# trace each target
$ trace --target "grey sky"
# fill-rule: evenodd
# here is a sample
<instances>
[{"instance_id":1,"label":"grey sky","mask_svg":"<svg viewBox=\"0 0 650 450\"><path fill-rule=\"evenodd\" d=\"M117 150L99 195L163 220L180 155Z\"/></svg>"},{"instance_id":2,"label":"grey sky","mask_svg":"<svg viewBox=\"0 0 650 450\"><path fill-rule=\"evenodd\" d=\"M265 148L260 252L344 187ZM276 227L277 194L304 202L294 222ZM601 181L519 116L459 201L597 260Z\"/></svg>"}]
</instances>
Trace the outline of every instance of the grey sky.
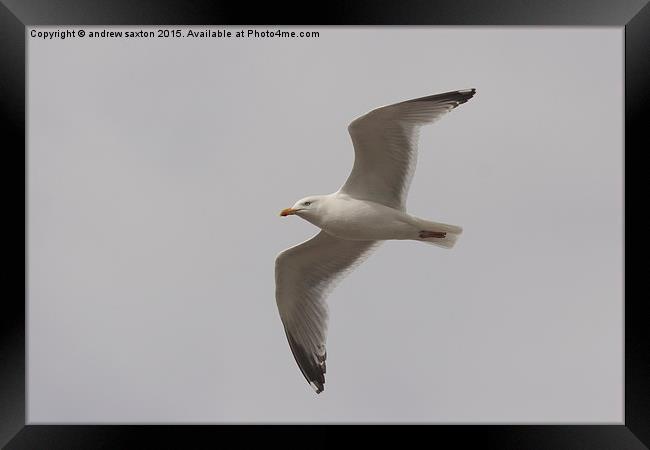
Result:
<instances>
[{"instance_id":1,"label":"grey sky","mask_svg":"<svg viewBox=\"0 0 650 450\"><path fill-rule=\"evenodd\" d=\"M622 286L622 28L321 28L318 39L102 39L28 40L29 322L28 421L33 422L569 422L623 422ZM331 294L326 391L317 397L302 377L286 342L275 304L273 266L276 253L315 234L316 228L298 218L278 218L278 211L306 195L336 191L346 178L354 158L346 127L353 118L377 106L439 92L476 87L476 97L421 133L420 157L409 199L409 212L424 218L461 225L466 230L452 251L414 242L387 242Z\"/></svg>"}]
</instances>

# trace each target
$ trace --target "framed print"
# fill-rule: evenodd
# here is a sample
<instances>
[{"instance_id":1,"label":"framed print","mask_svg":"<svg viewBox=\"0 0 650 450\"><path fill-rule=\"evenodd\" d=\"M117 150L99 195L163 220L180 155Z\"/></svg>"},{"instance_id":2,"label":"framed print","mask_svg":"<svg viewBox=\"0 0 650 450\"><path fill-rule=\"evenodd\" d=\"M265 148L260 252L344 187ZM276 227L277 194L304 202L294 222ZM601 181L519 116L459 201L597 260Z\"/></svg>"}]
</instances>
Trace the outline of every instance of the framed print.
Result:
<instances>
[{"instance_id":1,"label":"framed print","mask_svg":"<svg viewBox=\"0 0 650 450\"><path fill-rule=\"evenodd\" d=\"M8 195L19 219L9 221L25 244L6 274L9 285L21 286L6 297L2 341L0 440L8 448L202 448L227 432L246 438L277 433L330 434L356 425L378 437L408 433L480 448L646 448L650 442L649 342L642 297L630 289L636 265L626 264L631 222L625 214L632 179L628 159L643 150L650 70L649 7L645 1L547 2L336 2L309 11L282 4L258 8L226 2L116 2L108 6L93 1L23 2L4 0L0 8L1 85L9 174L5 193L24 187L22 199Z\"/></svg>"}]
</instances>

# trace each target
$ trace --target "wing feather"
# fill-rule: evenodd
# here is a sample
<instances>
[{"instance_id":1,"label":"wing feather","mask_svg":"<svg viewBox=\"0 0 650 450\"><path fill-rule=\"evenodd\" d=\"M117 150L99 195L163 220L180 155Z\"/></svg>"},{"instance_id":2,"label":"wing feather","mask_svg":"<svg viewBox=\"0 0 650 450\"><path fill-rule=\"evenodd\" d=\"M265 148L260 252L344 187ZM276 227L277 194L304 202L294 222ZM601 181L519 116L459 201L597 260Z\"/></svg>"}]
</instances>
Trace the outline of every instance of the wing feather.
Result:
<instances>
[{"instance_id":1,"label":"wing feather","mask_svg":"<svg viewBox=\"0 0 650 450\"><path fill-rule=\"evenodd\" d=\"M326 338L328 318L327 295L339 280L363 260L378 243L374 241L357 241L341 240L322 231L311 239L282 252L277 256L275 266L276 290L276 300L278 308L291 351L303 375L318 394L324 389L326 365Z\"/></svg>"},{"instance_id":2,"label":"wing feather","mask_svg":"<svg viewBox=\"0 0 650 450\"><path fill-rule=\"evenodd\" d=\"M403 210L417 160L418 133L420 126L434 122L446 113L473 97L476 89L466 89L409 100L375 109L351 122L348 128L355 151L355 160L353 168L347 180L339 191L358 199L374 201L391 207Z\"/></svg>"}]
</instances>

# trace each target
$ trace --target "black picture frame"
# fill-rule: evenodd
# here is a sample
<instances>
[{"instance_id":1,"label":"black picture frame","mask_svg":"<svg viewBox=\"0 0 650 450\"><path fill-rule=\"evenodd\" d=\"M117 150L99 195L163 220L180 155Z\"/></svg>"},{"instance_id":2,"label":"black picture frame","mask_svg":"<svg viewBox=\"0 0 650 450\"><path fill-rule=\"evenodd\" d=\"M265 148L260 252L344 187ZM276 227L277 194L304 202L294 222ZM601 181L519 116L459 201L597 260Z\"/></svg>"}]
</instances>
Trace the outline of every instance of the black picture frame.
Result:
<instances>
[{"instance_id":1,"label":"black picture frame","mask_svg":"<svg viewBox=\"0 0 650 450\"><path fill-rule=\"evenodd\" d=\"M98 0L0 0L0 102L2 115L4 172L2 179L8 230L4 237L11 243L26 240L25 195L25 99L26 27L36 25L155 25L159 24L332 25L420 25L617 26L625 28L625 206L632 184L630 157L647 152L648 144L644 141L650 98L650 6L647 0L507 0L496 1L466 0L331 0L322 3L256 2L212 0L175 1L163 0L116 0L109 2ZM310 444L303 434L314 433L317 442L327 442L332 431L351 430L348 426L294 425L287 426L153 425L26 425L25 305L26 284L25 247L15 249L15 257L3 272L5 290L0 321L0 444L9 449L141 448L145 442L147 448L192 448L213 447L227 435L236 434L240 445L262 435L289 438L298 445ZM398 431L404 437L426 437L426 444L454 441L454 447L512 449L641 449L650 446L650 330L646 325L645 296L631 294L640 266L628 263L628 247L625 239L625 409L624 425L481 425L365 426L365 435L379 440ZM628 222L626 209L624 236L638 235L639 225Z\"/></svg>"}]
</instances>

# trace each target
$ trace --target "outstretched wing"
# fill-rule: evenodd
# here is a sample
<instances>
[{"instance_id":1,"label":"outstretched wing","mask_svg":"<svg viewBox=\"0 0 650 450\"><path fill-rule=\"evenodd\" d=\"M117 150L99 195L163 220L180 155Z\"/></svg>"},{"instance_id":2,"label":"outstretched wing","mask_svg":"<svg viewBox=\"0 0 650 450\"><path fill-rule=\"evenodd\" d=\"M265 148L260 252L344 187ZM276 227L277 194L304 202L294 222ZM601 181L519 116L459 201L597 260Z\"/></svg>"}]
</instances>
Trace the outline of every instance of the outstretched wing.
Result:
<instances>
[{"instance_id":1,"label":"outstretched wing","mask_svg":"<svg viewBox=\"0 0 650 450\"><path fill-rule=\"evenodd\" d=\"M374 201L394 208L403 210L417 159L418 130L421 125L433 122L443 115L471 98L475 93L475 89L467 89L419 98L377 108L351 122L348 128L355 150L355 162L351 173L340 191L358 199Z\"/></svg>"},{"instance_id":2,"label":"outstretched wing","mask_svg":"<svg viewBox=\"0 0 650 450\"><path fill-rule=\"evenodd\" d=\"M326 296L338 280L362 261L364 256L368 255L371 249L377 245L377 241L355 241L338 239L322 231L311 239L282 252L277 256L275 265L276 293L277 304L291 350L305 378L318 393L323 392L325 380L326 339L328 316Z\"/></svg>"}]
</instances>

